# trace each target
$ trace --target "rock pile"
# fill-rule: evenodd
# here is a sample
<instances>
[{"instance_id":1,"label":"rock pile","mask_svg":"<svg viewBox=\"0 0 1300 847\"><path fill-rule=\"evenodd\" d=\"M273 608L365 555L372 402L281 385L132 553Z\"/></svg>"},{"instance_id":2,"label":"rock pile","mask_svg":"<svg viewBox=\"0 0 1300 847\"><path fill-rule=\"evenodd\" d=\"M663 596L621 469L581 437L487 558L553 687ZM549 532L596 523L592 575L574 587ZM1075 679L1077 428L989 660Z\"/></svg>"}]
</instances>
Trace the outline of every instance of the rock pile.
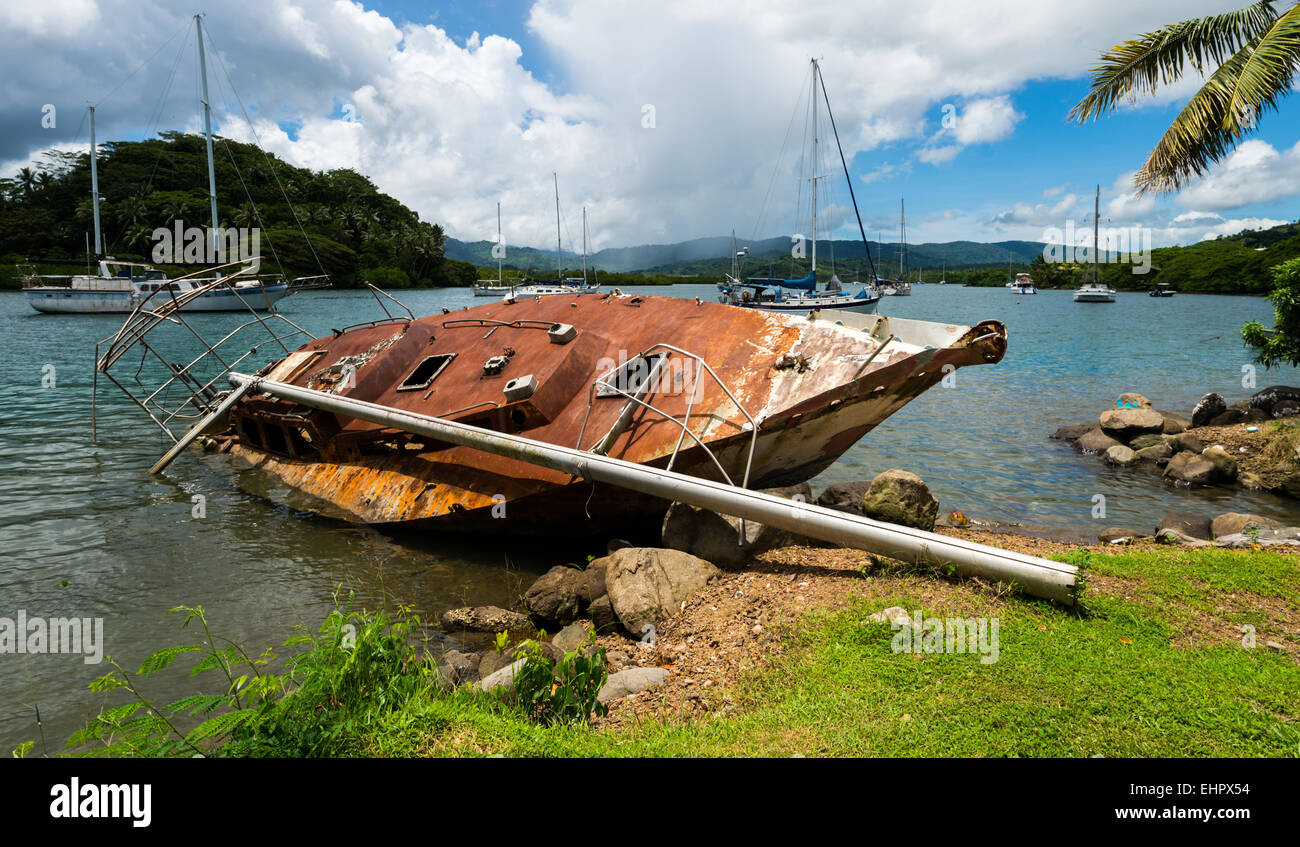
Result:
<instances>
[{"instance_id":1,"label":"rock pile","mask_svg":"<svg viewBox=\"0 0 1300 847\"><path fill-rule=\"evenodd\" d=\"M1241 513L1225 513L1213 518L1201 515L1185 513L1171 513L1165 515L1151 532L1119 527L1108 528L1098 535L1100 542L1112 544L1132 544L1150 539L1158 543L1194 547L1218 546L1237 549L1255 547L1284 546L1300 546L1300 527L1286 527L1280 522L1263 516Z\"/></svg>"},{"instance_id":2,"label":"rock pile","mask_svg":"<svg viewBox=\"0 0 1300 847\"><path fill-rule=\"evenodd\" d=\"M1255 444L1219 445L1216 440L1232 440L1239 434L1260 433L1256 440L1264 439L1259 427L1246 426L1300 414L1300 389L1273 385L1230 407L1220 394L1206 394L1196 405L1189 418L1155 408L1142 394L1126 393L1117 398L1115 407L1101 413L1096 425L1063 426L1051 437L1071 443L1083 453L1095 455L1109 466L1128 469L1145 469L1158 472L1166 483L1187 486L1239 485L1249 488L1266 488L1300 497L1300 455L1266 471L1271 480L1262 479L1258 468L1247 470L1242 467L1243 460L1260 453Z\"/></svg>"},{"instance_id":3,"label":"rock pile","mask_svg":"<svg viewBox=\"0 0 1300 847\"><path fill-rule=\"evenodd\" d=\"M556 566L539 577L523 594L524 614L490 606L450 610L441 617L444 630L489 633L507 632L506 648L473 653L454 650L443 653L438 672L445 685L471 685L508 697L527 650L539 649L552 664L576 650L593 651L592 636L620 634L629 638L628 652L616 651L606 655L612 672L597 698L604 704L663 683L670 672L669 668L635 666L638 653L650 660L655 651L638 649L655 644L657 632L699 592L724 576L718 566L741 568L754 556L784 546L820 546L819 542L747 520L742 536L738 519L675 502L669 510L662 525L662 547L634 547L623 542L611 543L609 555L591 560L585 567ZM829 487L818 499L817 504L899 524L933 530L939 504L919 477L905 471L891 468L868 482L843 483ZM812 490L806 484L767 491L800 502L810 502ZM536 632L558 631L550 641L541 640Z\"/></svg>"}]
</instances>

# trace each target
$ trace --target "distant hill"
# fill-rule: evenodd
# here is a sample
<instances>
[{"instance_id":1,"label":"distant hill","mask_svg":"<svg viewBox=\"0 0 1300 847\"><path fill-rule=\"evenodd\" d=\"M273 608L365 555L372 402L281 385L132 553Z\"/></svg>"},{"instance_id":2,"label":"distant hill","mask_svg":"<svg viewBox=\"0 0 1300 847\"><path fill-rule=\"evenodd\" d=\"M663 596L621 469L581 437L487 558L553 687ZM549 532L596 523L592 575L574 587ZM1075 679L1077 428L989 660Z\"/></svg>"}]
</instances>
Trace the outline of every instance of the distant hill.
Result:
<instances>
[{"instance_id":1,"label":"distant hill","mask_svg":"<svg viewBox=\"0 0 1300 847\"><path fill-rule=\"evenodd\" d=\"M729 235L694 239L677 243L602 249L588 256L590 266L613 272L635 272L672 275L715 275L729 269L732 243ZM1009 258L1017 265L1027 265L1034 257L1042 254L1043 244L1025 241L985 243L959 241L907 245L907 266L937 268L944 264L952 268L1005 265ZM507 246L506 265L523 270L533 269L541 273L555 267L555 250ZM467 242L446 238L446 257L487 267L495 265L491 241ZM791 241L789 237L774 237L749 244L748 264L777 263L790 257ZM829 263L831 256L856 263L865 256L861 240L818 240L819 259ZM898 244L869 242L873 258L883 276L897 275L898 266ZM580 266L580 258L565 252L565 268Z\"/></svg>"},{"instance_id":2,"label":"distant hill","mask_svg":"<svg viewBox=\"0 0 1300 847\"><path fill-rule=\"evenodd\" d=\"M1300 223L1289 223L1268 229L1243 232L1186 246L1153 249L1149 273L1133 274L1133 265L1107 262L1104 254L1098 271L1102 280L1116 289L1147 289L1162 281L1181 291L1263 293L1272 288L1271 268L1300 254ZM1090 265L1044 263L1044 243L1025 241L980 242L958 241L907 245L909 278L923 268L926 281L936 282L945 266L949 283L991 286L1006 283L1009 258L1016 272L1028 270L1042 288L1075 287L1092 277ZM731 269L731 237L709 237L670 244L604 249L588 257L589 265L608 272L634 273L664 279L686 277L716 278ZM755 276L801 276L807 273L808 262L791 259L789 238L779 237L753 242L744 261L743 273ZM831 273L833 257L843 281L867 278L861 241L818 241L818 267L823 280ZM528 248L509 248L508 266L545 272L554 266L555 252ZM468 244L447 238L446 256L486 266L496 265L490 257L491 242ZM890 279L898 274L898 244L873 241L869 245L879 274ZM566 252L565 264L570 270L577 264Z\"/></svg>"},{"instance_id":3,"label":"distant hill","mask_svg":"<svg viewBox=\"0 0 1300 847\"><path fill-rule=\"evenodd\" d=\"M366 176L347 169L318 172L292 166L254 146L216 137L215 169L221 226L260 229L264 271L294 277L327 273L337 287L353 287L367 280L386 288L470 284L478 276L474 266L445 258L442 227L421 220L415 212L379 190ZM179 220L187 226L207 227L209 220L205 142L200 136L168 132L143 142L104 142L98 157L104 251L118 258L152 261L153 231ZM6 272L19 262L35 262L43 274L69 273L83 270L92 215L88 153L48 153L39 167L22 169L15 177L0 179L0 265ZM160 266L172 273L192 272L193 266ZM14 278L0 272L0 286L18 284Z\"/></svg>"}]
</instances>

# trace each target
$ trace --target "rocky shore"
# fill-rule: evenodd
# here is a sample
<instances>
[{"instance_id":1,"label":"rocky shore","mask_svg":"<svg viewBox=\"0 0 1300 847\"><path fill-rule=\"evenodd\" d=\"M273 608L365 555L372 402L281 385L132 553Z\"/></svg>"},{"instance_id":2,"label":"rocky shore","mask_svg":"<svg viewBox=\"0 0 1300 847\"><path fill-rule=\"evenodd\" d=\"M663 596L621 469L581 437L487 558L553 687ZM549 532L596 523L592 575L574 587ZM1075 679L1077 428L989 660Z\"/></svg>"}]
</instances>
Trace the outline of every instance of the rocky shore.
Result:
<instances>
[{"instance_id":1,"label":"rocky shore","mask_svg":"<svg viewBox=\"0 0 1300 847\"><path fill-rule=\"evenodd\" d=\"M828 549L824 543L759 524L675 502L664 517L660 547L635 547L620 539L609 542L607 555L584 564L553 566L525 591L521 612L489 606L452 609L440 616L443 631L500 635L494 647L477 652L452 650L442 656L438 674L447 685L475 685L485 691L508 692L525 653L536 645L553 664L569 651L605 649L610 676L598 698L609 705L667 684L699 636L722 665L739 669L755 649L764 647L771 602L756 602L753 586L759 576L748 570L756 559L799 565L776 573L780 583L774 594L769 573L763 577L764 592L781 599L782 611L803 612L824 598L825 585L813 591L811 581L797 578L815 560L879 561L867 552ZM833 484L816 499L818 505L932 531L938 519L938 502L918 476L892 468L870 481ZM687 610L706 601L713 624L684 634L677 623ZM807 483L766 491L801 503L813 500ZM686 673L680 684L690 686L695 678ZM744 625L732 635L737 620Z\"/></svg>"},{"instance_id":2,"label":"rocky shore","mask_svg":"<svg viewBox=\"0 0 1300 847\"><path fill-rule=\"evenodd\" d=\"M743 671L785 647L773 634L812 610L837 607L849 596L896 591L902 583L911 597L938 599L957 586L928 566L889 560L863 551L837 548L748 521L742 528L735 518L675 503L663 520L661 547L635 547L622 540L610 541L607 554L583 565L558 565L541 576L525 592L519 612L487 606L452 610L441 616L444 630L499 635L497 645L477 652L454 650L443 655L439 673L448 685L466 685L508 696L524 651L537 644L553 664L568 652L604 649L609 677L598 698L612 709L604 721L615 726L649 712L726 714L730 695L713 696L735 682ZM937 502L923 482L911 473L893 468L872 480L832 485L816 499L820 505L1043 556L1078 550L1078 545L1018 535L1001 535L974 529L959 512L940 516ZM1119 544L1170 543L1188 546L1300 547L1300 528L1287 528L1259 516L1227 514L1213 518L1170 514L1151 532L1115 527L1104 532L1094 549L1112 551ZM812 496L807 484L768 492L807 502Z\"/></svg>"},{"instance_id":3,"label":"rocky shore","mask_svg":"<svg viewBox=\"0 0 1300 847\"><path fill-rule=\"evenodd\" d=\"M1185 486L1234 486L1300 499L1300 389L1275 385L1231 406L1217 393L1206 394L1186 416L1154 408L1150 400L1138 393L1121 394L1113 407L1102 412L1096 423L1061 427L1050 437L1073 444L1076 449L1115 467L1159 475L1165 484Z\"/></svg>"}]
</instances>

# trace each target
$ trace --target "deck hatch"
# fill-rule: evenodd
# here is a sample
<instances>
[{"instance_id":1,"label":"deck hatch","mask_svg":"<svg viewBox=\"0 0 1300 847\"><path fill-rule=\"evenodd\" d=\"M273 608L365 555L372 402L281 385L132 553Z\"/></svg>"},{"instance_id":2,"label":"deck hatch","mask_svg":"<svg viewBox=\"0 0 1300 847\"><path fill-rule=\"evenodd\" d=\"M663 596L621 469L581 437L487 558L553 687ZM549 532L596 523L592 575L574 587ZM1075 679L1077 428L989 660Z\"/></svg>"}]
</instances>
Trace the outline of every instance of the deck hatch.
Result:
<instances>
[{"instance_id":1,"label":"deck hatch","mask_svg":"<svg viewBox=\"0 0 1300 847\"><path fill-rule=\"evenodd\" d=\"M648 386L653 391L658 391L658 378L654 380L657 385L647 386L657 371L656 365L669 357L667 352L658 352L647 356L639 354L633 358L628 360L614 373L596 385L596 396L600 398L625 396L622 392L638 397Z\"/></svg>"},{"instance_id":2,"label":"deck hatch","mask_svg":"<svg viewBox=\"0 0 1300 847\"><path fill-rule=\"evenodd\" d=\"M398 392L420 390L428 388L436 378L450 363L454 359L456 354L439 354L424 358L396 388Z\"/></svg>"}]
</instances>

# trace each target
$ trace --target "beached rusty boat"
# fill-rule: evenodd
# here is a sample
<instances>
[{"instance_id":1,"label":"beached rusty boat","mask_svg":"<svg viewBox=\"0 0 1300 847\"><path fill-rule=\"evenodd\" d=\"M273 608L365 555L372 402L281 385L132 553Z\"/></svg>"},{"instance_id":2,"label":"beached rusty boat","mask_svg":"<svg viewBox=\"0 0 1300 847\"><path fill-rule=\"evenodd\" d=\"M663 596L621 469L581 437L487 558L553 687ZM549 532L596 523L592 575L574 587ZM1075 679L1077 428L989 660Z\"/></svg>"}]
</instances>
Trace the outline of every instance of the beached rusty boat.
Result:
<instances>
[{"instance_id":1,"label":"beached rusty boat","mask_svg":"<svg viewBox=\"0 0 1300 847\"><path fill-rule=\"evenodd\" d=\"M274 333L279 350L256 374L261 379L498 432L749 488L792 484L817 475L883 420L959 366L999 362L1006 348L1005 328L993 320L969 327L842 312L789 316L676 297L627 295L616 291L495 302L427 317L393 314L309 340L293 349ZM220 376L236 367L214 347L220 363L211 379L199 377L199 361L167 364L167 382L187 386L187 409L212 412L224 397L226 407L205 428L213 446L289 487L320 511L369 524L524 533L601 529L663 510L664 500L602 486L553 469L286 400L255 389L240 397L225 396ZM110 375L124 348L143 342L154 327L184 318L158 313L136 315L97 357L100 372ZM154 408L149 397L136 399L169 432L184 415ZM268 327L277 316L245 323ZM266 355L257 346L243 356Z\"/></svg>"}]
</instances>

